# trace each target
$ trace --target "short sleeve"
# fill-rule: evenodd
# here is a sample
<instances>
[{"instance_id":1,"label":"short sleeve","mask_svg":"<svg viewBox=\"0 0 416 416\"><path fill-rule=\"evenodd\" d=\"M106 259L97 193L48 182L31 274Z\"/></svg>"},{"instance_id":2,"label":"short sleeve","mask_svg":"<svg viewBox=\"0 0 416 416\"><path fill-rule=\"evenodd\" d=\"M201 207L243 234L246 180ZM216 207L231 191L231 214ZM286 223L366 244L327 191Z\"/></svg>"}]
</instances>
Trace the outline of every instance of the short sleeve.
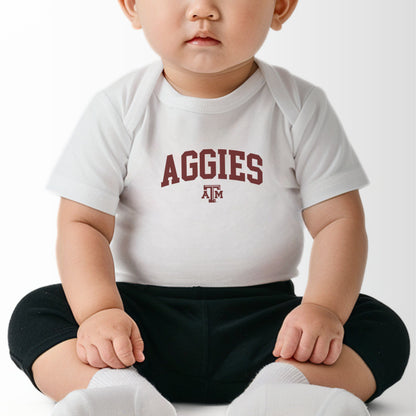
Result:
<instances>
[{"instance_id":1,"label":"short sleeve","mask_svg":"<svg viewBox=\"0 0 416 416\"><path fill-rule=\"evenodd\" d=\"M348 140L344 130L335 112L322 89L315 85L310 91L291 129L293 142L296 178L299 185L302 202L302 210L320 202L350 191L364 187L370 183L366 174L354 150Z\"/></svg>"},{"instance_id":2,"label":"short sleeve","mask_svg":"<svg viewBox=\"0 0 416 416\"><path fill-rule=\"evenodd\" d=\"M70 137L49 177L45 188L63 197L91 207L109 214L115 215L120 195L123 190L128 158L131 146L131 140L127 132L120 114L104 91L100 91L90 101Z\"/></svg>"}]
</instances>

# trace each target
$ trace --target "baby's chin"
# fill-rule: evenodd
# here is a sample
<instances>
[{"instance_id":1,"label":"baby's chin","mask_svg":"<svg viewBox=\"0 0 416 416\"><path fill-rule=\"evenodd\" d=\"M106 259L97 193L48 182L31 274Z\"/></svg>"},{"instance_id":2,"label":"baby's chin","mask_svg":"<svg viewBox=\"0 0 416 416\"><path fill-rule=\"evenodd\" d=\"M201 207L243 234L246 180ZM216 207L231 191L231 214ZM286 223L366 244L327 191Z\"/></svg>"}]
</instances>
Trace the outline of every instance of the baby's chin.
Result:
<instances>
[{"instance_id":1,"label":"baby's chin","mask_svg":"<svg viewBox=\"0 0 416 416\"><path fill-rule=\"evenodd\" d=\"M223 52L214 54L202 52L200 53L194 53L191 57L189 53L182 59L166 59L162 57L164 68L168 68L168 70L192 74L193 75L208 75L216 76L225 75L234 72L240 68L242 69L248 65L250 65L250 75L258 68L253 63L253 56L231 59L224 54Z\"/></svg>"}]
</instances>

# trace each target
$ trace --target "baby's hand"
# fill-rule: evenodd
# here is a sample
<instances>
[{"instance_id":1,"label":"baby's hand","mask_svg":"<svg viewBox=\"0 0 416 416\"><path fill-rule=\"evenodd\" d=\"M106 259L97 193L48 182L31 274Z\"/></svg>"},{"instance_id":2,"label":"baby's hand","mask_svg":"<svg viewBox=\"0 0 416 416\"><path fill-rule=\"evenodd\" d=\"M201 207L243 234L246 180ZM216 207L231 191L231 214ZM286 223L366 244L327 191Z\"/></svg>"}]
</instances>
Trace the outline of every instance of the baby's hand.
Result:
<instances>
[{"instance_id":1,"label":"baby's hand","mask_svg":"<svg viewBox=\"0 0 416 416\"><path fill-rule=\"evenodd\" d=\"M286 317L277 337L273 355L285 359L293 358L301 362L309 361L316 364L325 364L330 365L336 362L341 352L344 333L343 324L335 313L324 307L316 304L308 303L304 303L292 310Z\"/></svg>"},{"instance_id":2,"label":"baby's hand","mask_svg":"<svg viewBox=\"0 0 416 416\"><path fill-rule=\"evenodd\" d=\"M99 368L111 367L112 368L124 368L132 365L137 361L143 361L144 357L143 352L144 344L138 327L132 318L122 310L114 308L100 311L91 316L80 325L77 336L77 354L81 361L94 367Z\"/></svg>"}]
</instances>

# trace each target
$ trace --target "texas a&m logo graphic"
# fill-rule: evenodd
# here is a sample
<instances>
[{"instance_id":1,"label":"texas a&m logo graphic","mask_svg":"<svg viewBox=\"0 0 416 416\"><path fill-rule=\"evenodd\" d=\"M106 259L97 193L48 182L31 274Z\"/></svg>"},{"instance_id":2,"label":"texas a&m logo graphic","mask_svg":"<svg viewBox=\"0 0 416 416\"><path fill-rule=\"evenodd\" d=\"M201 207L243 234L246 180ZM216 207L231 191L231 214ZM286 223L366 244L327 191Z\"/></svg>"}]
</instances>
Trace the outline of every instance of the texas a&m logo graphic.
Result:
<instances>
[{"instance_id":1,"label":"texas a&m logo graphic","mask_svg":"<svg viewBox=\"0 0 416 416\"><path fill-rule=\"evenodd\" d=\"M204 185L204 192L202 197L200 198L204 199L207 198L209 203L215 203L218 197L219 198L223 199L223 192L220 185Z\"/></svg>"},{"instance_id":2,"label":"texas a&m logo graphic","mask_svg":"<svg viewBox=\"0 0 416 416\"><path fill-rule=\"evenodd\" d=\"M193 181L199 177L203 179L220 179L241 181L259 185L263 182L263 173L261 167L263 164L263 160L258 154L250 153L247 154L243 151L227 149L204 149L199 152L192 150L185 151L176 161L173 154L167 155L165 165L163 179L161 183L161 188L179 183L181 180L186 181ZM220 185L204 185L202 199L206 199L210 202L216 202L217 199L223 199L223 192Z\"/></svg>"}]
</instances>

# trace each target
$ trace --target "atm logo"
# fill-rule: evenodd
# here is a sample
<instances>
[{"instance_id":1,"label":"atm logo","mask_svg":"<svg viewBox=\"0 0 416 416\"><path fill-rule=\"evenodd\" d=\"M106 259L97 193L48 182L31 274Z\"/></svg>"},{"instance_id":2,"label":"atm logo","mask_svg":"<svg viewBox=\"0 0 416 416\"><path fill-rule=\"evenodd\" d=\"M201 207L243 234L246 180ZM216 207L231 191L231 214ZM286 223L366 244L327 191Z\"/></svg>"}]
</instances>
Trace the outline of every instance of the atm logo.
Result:
<instances>
[{"instance_id":1,"label":"atm logo","mask_svg":"<svg viewBox=\"0 0 416 416\"><path fill-rule=\"evenodd\" d=\"M204 191L202 196L201 199L208 199L209 204L210 203L216 203L218 198L223 198L223 192L220 185L204 185Z\"/></svg>"}]
</instances>

